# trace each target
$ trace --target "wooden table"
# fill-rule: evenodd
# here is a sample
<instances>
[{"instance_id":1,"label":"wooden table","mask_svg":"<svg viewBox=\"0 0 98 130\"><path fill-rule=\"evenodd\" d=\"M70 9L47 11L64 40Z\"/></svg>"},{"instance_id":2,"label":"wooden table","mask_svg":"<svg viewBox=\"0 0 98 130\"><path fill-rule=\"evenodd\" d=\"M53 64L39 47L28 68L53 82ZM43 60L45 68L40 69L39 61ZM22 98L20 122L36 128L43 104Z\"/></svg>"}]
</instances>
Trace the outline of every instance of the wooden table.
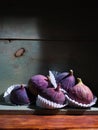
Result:
<instances>
[{"instance_id":1,"label":"wooden table","mask_svg":"<svg viewBox=\"0 0 98 130\"><path fill-rule=\"evenodd\" d=\"M77 130L98 130L98 115L46 115L48 116L42 115L0 115L0 129L56 129Z\"/></svg>"}]
</instances>

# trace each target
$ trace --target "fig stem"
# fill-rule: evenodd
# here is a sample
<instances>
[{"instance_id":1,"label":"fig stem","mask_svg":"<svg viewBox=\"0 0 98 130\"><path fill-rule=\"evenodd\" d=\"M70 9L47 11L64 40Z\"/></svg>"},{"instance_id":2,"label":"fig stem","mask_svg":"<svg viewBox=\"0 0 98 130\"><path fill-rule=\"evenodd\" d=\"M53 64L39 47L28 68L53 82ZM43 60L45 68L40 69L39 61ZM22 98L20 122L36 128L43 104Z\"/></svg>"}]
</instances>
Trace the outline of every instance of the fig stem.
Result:
<instances>
[{"instance_id":1,"label":"fig stem","mask_svg":"<svg viewBox=\"0 0 98 130\"><path fill-rule=\"evenodd\" d=\"M24 89L24 87L22 83L21 85L21 89Z\"/></svg>"},{"instance_id":2,"label":"fig stem","mask_svg":"<svg viewBox=\"0 0 98 130\"><path fill-rule=\"evenodd\" d=\"M77 78L78 83L83 83L81 78Z\"/></svg>"},{"instance_id":3,"label":"fig stem","mask_svg":"<svg viewBox=\"0 0 98 130\"><path fill-rule=\"evenodd\" d=\"M54 89L59 92L59 91L61 87L60 83L58 83L57 88Z\"/></svg>"},{"instance_id":4,"label":"fig stem","mask_svg":"<svg viewBox=\"0 0 98 130\"><path fill-rule=\"evenodd\" d=\"M70 72L70 75L73 75L73 70L71 68L69 72Z\"/></svg>"}]
</instances>

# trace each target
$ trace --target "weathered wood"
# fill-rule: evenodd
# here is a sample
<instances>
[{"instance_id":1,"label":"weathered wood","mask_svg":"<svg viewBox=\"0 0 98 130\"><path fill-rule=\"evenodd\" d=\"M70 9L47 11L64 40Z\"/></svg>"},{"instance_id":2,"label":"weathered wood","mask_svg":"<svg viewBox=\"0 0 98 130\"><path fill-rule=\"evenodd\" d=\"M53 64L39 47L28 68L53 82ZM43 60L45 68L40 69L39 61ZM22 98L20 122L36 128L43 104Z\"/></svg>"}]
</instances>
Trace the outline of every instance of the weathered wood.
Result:
<instances>
[{"instance_id":1,"label":"weathered wood","mask_svg":"<svg viewBox=\"0 0 98 130\"><path fill-rule=\"evenodd\" d=\"M96 17L95 13L94 15L88 14L84 17L80 15L76 15L76 11L74 15L73 10L64 12L62 10L61 14L59 13L60 9L59 8L56 14L56 10L55 13L50 12L52 13L49 14L49 13L43 16L43 14L39 12L37 16L33 14L33 15L25 15L18 16L13 14L12 16L8 15L9 16L1 16L0 19L0 38L3 39L28 39L53 40L97 40L96 34L97 35L95 19Z\"/></svg>"},{"instance_id":2,"label":"weathered wood","mask_svg":"<svg viewBox=\"0 0 98 130\"><path fill-rule=\"evenodd\" d=\"M1 115L0 118L0 129L58 129L75 130L85 130L83 129L90 130L90 129L97 130L98 128L98 116L78 116L80 115L76 116L69 116L61 115L45 116L29 115Z\"/></svg>"},{"instance_id":3,"label":"weathered wood","mask_svg":"<svg viewBox=\"0 0 98 130\"><path fill-rule=\"evenodd\" d=\"M49 3L43 6L39 4L39 7L37 2L37 4L33 4L29 1L30 2L25 2L13 0L7 0L9 1L3 0L0 3L1 7L0 8L0 38L3 39L29 39L56 40L98 40L97 35L97 25L96 27L97 21L97 11L98 9L94 8L90 8L86 6L84 9L81 4L81 8L80 9L80 4L79 2L79 6L75 7L73 6L74 2L69 2L65 4L59 2L58 5L56 1L55 5L53 5L53 3L49 5Z\"/></svg>"},{"instance_id":4,"label":"weathered wood","mask_svg":"<svg viewBox=\"0 0 98 130\"><path fill-rule=\"evenodd\" d=\"M13 105L9 105L5 103L6 104L0 105L0 115L6 115L4 114L9 115L66 115L64 116L69 115L98 115L98 109L97 107L93 107L85 109L81 108L82 109L74 108L67 107L60 109L56 109L50 110L52 109L46 109L38 107L34 105L22 106L24 105L20 106L16 105L17 106Z\"/></svg>"}]
</instances>

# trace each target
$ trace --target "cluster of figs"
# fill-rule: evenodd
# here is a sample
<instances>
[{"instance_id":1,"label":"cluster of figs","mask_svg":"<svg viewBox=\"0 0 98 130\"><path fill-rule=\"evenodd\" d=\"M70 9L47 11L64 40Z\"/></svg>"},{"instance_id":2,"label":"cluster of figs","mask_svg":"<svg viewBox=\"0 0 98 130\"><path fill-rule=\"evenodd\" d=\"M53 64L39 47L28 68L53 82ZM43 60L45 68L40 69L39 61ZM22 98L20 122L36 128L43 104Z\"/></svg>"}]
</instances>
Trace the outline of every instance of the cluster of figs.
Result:
<instances>
[{"instance_id":1,"label":"cluster of figs","mask_svg":"<svg viewBox=\"0 0 98 130\"><path fill-rule=\"evenodd\" d=\"M33 75L29 80L27 84L28 85L22 84L21 85L19 84L10 86L4 94L4 96L6 103L11 103L17 105L23 105L34 104L38 106L41 106L38 104L41 104L38 98L38 96L45 97L45 99L48 99L58 103L62 104L62 107L68 106L70 107L87 108L93 106L95 103L96 105L97 98L93 93L90 88L85 84L83 82L81 78L76 78L74 75L73 70L69 70L69 72L64 72L50 71L49 69L49 74L48 76L40 75L42 74ZM64 96L62 96L61 98L62 92ZM64 102L61 100L64 99ZM53 87L50 87L51 86ZM62 98L63 97L65 98Z\"/></svg>"}]
</instances>

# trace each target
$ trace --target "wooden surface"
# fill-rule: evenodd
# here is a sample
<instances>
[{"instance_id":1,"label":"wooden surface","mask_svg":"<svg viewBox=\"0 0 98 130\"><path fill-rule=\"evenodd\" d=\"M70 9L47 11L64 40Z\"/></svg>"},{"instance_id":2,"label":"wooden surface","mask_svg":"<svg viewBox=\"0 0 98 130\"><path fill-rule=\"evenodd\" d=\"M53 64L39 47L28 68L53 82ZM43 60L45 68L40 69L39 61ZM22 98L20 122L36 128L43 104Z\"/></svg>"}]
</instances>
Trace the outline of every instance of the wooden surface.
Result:
<instances>
[{"instance_id":1,"label":"wooden surface","mask_svg":"<svg viewBox=\"0 0 98 130\"><path fill-rule=\"evenodd\" d=\"M97 35L97 9L95 8L79 8L80 5L75 8L73 5L74 3L69 2L69 4L64 4L59 2L58 6L56 5L57 1L54 6L53 3L50 2L50 7L47 3L43 8L40 4L40 7L38 7L38 3L32 5L32 3L25 1L27 2L22 2L14 0L9 0L7 1L2 3L1 1L0 6L1 4L0 13L0 38L3 39L35 39L42 40L40 39L47 40L94 40L98 40ZM4 1L6 0L2 0Z\"/></svg>"},{"instance_id":2,"label":"wooden surface","mask_svg":"<svg viewBox=\"0 0 98 130\"><path fill-rule=\"evenodd\" d=\"M19 106L15 105L17 106L10 105L12 106L5 104L6 105L2 104L4 105L0 105L0 115L5 115L3 114L12 115L16 115L14 114L19 115L66 115L64 116L69 115L98 115L98 107L84 108L86 109L82 108L81 109L79 108L71 108L67 106L65 108L52 110L48 109L43 109L39 107L31 105L32 106Z\"/></svg>"},{"instance_id":3,"label":"wooden surface","mask_svg":"<svg viewBox=\"0 0 98 130\"><path fill-rule=\"evenodd\" d=\"M47 116L31 115L3 115L1 116L0 114L0 129L57 129L74 130L98 130L98 116L94 115L96 116L89 116L91 115L87 116L83 115L82 116L76 115L78 116L70 115L72 116L58 115Z\"/></svg>"},{"instance_id":4,"label":"wooden surface","mask_svg":"<svg viewBox=\"0 0 98 130\"><path fill-rule=\"evenodd\" d=\"M20 16L6 16L0 17L0 38L3 39L26 39L49 40L95 40L97 34L95 29L96 25L94 22L94 18L92 15L85 17L82 16L82 18L79 16L75 16L75 13L72 17L72 11L67 12L65 12L70 14L68 15L66 14L62 16L55 14L57 15L52 15L48 16L48 15L41 17L25 16L18 17ZM74 21L73 19L74 17Z\"/></svg>"}]
</instances>

